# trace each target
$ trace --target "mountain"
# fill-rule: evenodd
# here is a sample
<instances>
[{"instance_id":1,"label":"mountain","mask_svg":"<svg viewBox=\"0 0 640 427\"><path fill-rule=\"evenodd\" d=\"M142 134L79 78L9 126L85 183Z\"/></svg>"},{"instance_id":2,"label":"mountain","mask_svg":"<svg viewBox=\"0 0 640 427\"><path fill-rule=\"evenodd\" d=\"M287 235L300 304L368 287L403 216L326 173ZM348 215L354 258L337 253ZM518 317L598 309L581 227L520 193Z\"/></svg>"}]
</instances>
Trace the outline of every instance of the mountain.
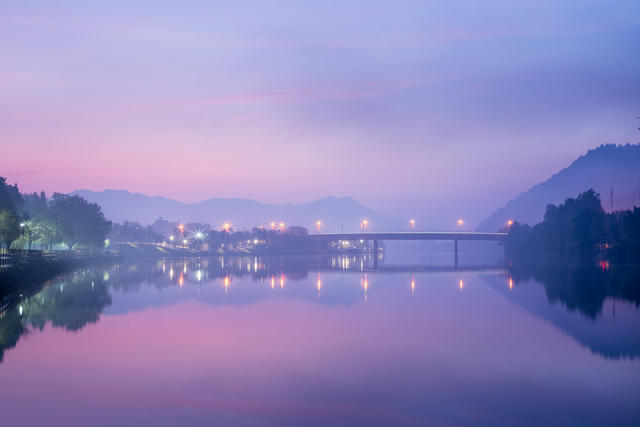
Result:
<instances>
[{"instance_id":1,"label":"mountain","mask_svg":"<svg viewBox=\"0 0 640 427\"><path fill-rule=\"evenodd\" d=\"M478 231L495 231L505 226L507 220L511 219L532 225L542 221L547 204L559 204L569 197L574 197L591 187L601 194L603 208L610 210L610 193L613 188L613 205L615 210L629 208L635 205L640 206L640 144L632 145L624 145L606 144L590 150L567 167L545 181L534 186L507 203L478 226Z\"/></svg>"},{"instance_id":2,"label":"mountain","mask_svg":"<svg viewBox=\"0 0 640 427\"><path fill-rule=\"evenodd\" d=\"M316 220L322 220L322 231L340 231L342 223L345 231L357 231L362 219L367 218L371 229L384 229L389 226L390 221L350 197L328 197L307 203L278 205L261 203L255 200L235 198L212 198L201 202L188 204L162 197L152 197L123 190L106 190L98 192L87 190L77 190L70 194L81 196L87 200L100 205L107 219L116 222L121 222L125 220L135 221L145 225L153 223L159 217L174 221L209 223L215 227L229 221L236 230L247 229L261 225L268 226L271 221L282 222L288 225L299 225L314 231Z\"/></svg>"}]
</instances>

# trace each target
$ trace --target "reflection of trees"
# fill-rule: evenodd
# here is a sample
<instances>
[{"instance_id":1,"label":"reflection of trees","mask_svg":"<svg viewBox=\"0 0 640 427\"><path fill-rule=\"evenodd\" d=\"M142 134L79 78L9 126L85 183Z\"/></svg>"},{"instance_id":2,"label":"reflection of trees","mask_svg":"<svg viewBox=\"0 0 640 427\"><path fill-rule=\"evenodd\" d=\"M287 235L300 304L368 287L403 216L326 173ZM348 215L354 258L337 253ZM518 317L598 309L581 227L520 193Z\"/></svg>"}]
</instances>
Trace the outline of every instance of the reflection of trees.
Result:
<instances>
[{"instance_id":1,"label":"reflection of trees","mask_svg":"<svg viewBox=\"0 0 640 427\"><path fill-rule=\"evenodd\" d=\"M255 282L284 274L288 280L304 280L310 271L340 270L346 267L340 257L278 256L228 257L172 259L140 259L124 261L108 268L96 267L80 269L52 280L45 288L10 307L0 314L0 362L5 350L14 347L22 335L34 330L43 330L48 321L53 326L77 332L88 324L97 322L105 307L111 304L110 289L126 292L136 291L146 284L160 289L178 286L180 281L192 283L228 277L251 277ZM358 269L360 257L349 256L351 261L349 269ZM30 290L24 290L28 295Z\"/></svg>"},{"instance_id":2,"label":"reflection of trees","mask_svg":"<svg viewBox=\"0 0 640 427\"><path fill-rule=\"evenodd\" d=\"M61 277L40 292L24 300L17 305L0 314L0 360L2 360L4 350L14 347L22 335L36 329L42 330L47 322L51 322L52 326L74 331L80 330L88 324L97 322L103 309L111 303L111 298L108 292L107 286L103 279L90 270L83 269Z\"/></svg>"},{"instance_id":3,"label":"reflection of trees","mask_svg":"<svg viewBox=\"0 0 640 427\"><path fill-rule=\"evenodd\" d=\"M636 268L617 266L573 265L515 265L510 268L511 275L516 283L532 279L544 285L549 302L562 302L569 310L577 310L591 318L595 318L601 313L604 301L607 297L625 300L632 302L636 305L640 305L640 287L637 286L640 281L640 269Z\"/></svg>"}]
</instances>

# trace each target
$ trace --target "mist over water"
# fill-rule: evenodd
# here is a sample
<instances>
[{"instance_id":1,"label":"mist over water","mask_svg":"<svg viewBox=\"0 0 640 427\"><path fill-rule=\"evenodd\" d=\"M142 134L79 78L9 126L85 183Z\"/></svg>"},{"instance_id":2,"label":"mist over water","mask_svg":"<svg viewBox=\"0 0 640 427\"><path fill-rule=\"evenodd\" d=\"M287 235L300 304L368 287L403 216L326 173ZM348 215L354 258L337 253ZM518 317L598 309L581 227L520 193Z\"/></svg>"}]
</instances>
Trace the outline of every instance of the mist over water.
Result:
<instances>
[{"instance_id":1,"label":"mist over water","mask_svg":"<svg viewBox=\"0 0 640 427\"><path fill-rule=\"evenodd\" d=\"M131 424L174 425L177 419L192 425L294 425L413 425L436 424L481 425L567 425L607 425L614 416L618 425L636 425L640 415L636 398L640 389L640 312L637 295L625 293L623 288L637 277L637 271L605 272L601 283L612 295L587 294L577 301L562 289L582 285L571 280L559 289L557 284L527 279L521 270L516 277L497 257L476 258L471 250L461 252L459 270L452 268L452 252L443 248L419 253L388 249L375 269L371 255L240 257L128 260L111 266L84 268L56 278L38 292L7 308L0 318L3 352L0 368L0 398L4 403L3 420L11 424L46 424L52 415L65 426ZM548 270L550 277L565 278L565 269Z\"/></svg>"}]
</instances>

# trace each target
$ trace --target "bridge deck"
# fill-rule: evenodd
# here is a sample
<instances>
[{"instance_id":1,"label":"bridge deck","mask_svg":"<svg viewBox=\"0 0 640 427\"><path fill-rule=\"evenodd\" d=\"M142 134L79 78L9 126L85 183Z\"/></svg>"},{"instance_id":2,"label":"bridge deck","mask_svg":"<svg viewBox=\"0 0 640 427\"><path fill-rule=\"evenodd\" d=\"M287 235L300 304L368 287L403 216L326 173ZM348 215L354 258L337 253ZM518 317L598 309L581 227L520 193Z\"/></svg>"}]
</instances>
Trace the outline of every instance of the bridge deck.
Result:
<instances>
[{"instance_id":1,"label":"bridge deck","mask_svg":"<svg viewBox=\"0 0 640 427\"><path fill-rule=\"evenodd\" d=\"M507 235L507 233L460 232L361 232L359 233L322 233L305 235L304 237L313 239L332 240L405 240L465 240L488 241L502 241Z\"/></svg>"}]
</instances>

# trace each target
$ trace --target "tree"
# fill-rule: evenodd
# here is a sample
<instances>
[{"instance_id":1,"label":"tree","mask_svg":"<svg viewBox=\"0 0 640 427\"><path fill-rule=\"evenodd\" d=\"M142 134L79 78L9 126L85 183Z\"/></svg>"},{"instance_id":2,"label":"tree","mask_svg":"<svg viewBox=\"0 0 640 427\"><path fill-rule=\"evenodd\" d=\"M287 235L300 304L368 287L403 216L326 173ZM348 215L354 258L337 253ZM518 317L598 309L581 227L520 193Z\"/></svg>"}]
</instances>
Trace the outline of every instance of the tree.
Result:
<instances>
[{"instance_id":1,"label":"tree","mask_svg":"<svg viewBox=\"0 0 640 427\"><path fill-rule=\"evenodd\" d=\"M55 193L50 206L52 215L60 226L60 231L61 239L71 250L73 246L79 243L94 247L103 247L106 236L110 231L112 226L111 222L106 220L100 208L97 204L88 202L83 198L79 196L70 196L59 193Z\"/></svg>"},{"instance_id":2,"label":"tree","mask_svg":"<svg viewBox=\"0 0 640 427\"><path fill-rule=\"evenodd\" d=\"M17 215L21 211L23 204L23 200L21 195L18 189L17 185L6 185L6 177L0 177L0 211L4 210L8 210Z\"/></svg>"},{"instance_id":3,"label":"tree","mask_svg":"<svg viewBox=\"0 0 640 427\"><path fill-rule=\"evenodd\" d=\"M0 242L4 243L6 249L9 249L12 243L21 235L20 220L13 211L6 209L0 211Z\"/></svg>"}]
</instances>

